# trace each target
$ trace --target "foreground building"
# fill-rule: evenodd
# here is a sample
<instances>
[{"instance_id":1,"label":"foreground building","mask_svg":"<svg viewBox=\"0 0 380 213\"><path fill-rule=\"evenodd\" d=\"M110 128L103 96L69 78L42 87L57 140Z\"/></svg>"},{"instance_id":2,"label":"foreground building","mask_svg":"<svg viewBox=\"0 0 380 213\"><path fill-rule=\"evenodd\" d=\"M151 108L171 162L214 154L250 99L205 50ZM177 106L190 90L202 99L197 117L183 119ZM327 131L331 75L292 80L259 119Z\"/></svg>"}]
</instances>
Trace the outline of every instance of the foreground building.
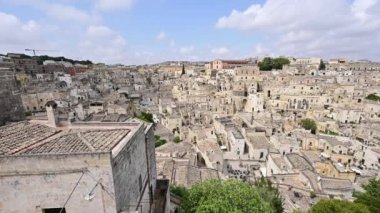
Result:
<instances>
[{"instance_id":1,"label":"foreground building","mask_svg":"<svg viewBox=\"0 0 380 213\"><path fill-rule=\"evenodd\" d=\"M154 149L153 129L151 125L147 125L137 121L123 122L74 122L70 124L57 123L54 113L48 113L48 121L33 121L14 123L0 128L0 204L1 212L153 212L160 206L155 206L155 202L165 206L162 202L157 200L159 193L155 193L156 185L156 165ZM46 108L54 111L55 103L49 103ZM164 212L161 208L158 212Z\"/></svg>"}]
</instances>

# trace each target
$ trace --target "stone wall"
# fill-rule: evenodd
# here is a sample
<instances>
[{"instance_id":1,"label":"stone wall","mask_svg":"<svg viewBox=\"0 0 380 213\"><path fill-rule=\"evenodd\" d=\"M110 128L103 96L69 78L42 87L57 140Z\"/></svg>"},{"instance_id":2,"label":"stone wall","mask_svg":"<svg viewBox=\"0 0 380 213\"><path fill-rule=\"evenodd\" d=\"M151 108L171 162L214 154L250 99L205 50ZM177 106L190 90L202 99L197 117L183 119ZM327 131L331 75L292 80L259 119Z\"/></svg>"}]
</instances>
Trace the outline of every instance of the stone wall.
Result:
<instances>
[{"instance_id":1,"label":"stone wall","mask_svg":"<svg viewBox=\"0 0 380 213\"><path fill-rule=\"evenodd\" d=\"M17 83L13 71L9 68L0 68L0 126L4 125L6 122L13 121L19 121L24 119L24 113L19 92L18 84Z\"/></svg>"},{"instance_id":2,"label":"stone wall","mask_svg":"<svg viewBox=\"0 0 380 213\"><path fill-rule=\"evenodd\" d=\"M153 133L147 132L149 142L147 147L145 146L146 138L144 130L145 130L144 126L142 125L129 141L112 160L112 168L114 176L114 180L116 195L117 211L136 211L149 212L151 200L150 190L154 191L156 175L155 168L155 163ZM148 161L150 165L150 174L148 174L146 147L148 151ZM149 185L149 176L151 176L151 182Z\"/></svg>"},{"instance_id":3,"label":"stone wall","mask_svg":"<svg viewBox=\"0 0 380 213\"><path fill-rule=\"evenodd\" d=\"M110 159L111 159L110 153L95 153L93 154L74 154L22 156L14 156L0 157L0 206L1 212L40 213L46 208L62 208L69 197L70 198L65 206L66 212L116 212L115 196L112 172ZM93 188L94 198L86 201L85 196L90 193ZM78 184L71 197L70 194L78 182Z\"/></svg>"}]
</instances>

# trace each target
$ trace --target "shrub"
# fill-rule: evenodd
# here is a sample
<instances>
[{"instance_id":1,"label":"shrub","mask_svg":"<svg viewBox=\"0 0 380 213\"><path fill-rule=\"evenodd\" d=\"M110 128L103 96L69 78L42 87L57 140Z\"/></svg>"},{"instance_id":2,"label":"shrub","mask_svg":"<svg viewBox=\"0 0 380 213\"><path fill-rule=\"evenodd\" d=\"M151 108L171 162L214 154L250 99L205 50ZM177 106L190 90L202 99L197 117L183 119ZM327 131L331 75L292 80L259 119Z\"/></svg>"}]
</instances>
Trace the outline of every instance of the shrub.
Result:
<instances>
[{"instance_id":1,"label":"shrub","mask_svg":"<svg viewBox=\"0 0 380 213\"><path fill-rule=\"evenodd\" d=\"M315 134L317 129L317 126L314 120L310 119L305 119L301 121L301 124L303 128L307 130L311 130L311 133Z\"/></svg>"}]
</instances>

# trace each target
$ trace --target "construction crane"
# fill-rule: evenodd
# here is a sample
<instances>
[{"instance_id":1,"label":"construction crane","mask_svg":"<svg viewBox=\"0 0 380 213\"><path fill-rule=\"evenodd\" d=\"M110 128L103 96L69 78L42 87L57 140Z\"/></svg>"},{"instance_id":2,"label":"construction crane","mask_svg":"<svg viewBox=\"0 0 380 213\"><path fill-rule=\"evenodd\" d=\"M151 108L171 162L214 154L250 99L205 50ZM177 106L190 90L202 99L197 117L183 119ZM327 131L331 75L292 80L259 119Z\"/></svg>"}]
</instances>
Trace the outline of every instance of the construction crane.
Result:
<instances>
[{"instance_id":1,"label":"construction crane","mask_svg":"<svg viewBox=\"0 0 380 213\"><path fill-rule=\"evenodd\" d=\"M33 52L33 55L36 56L36 52L41 52L42 51L44 52L51 51L49 52L53 51L57 51L55 50L44 50L30 49L25 49L25 51L29 51Z\"/></svg>"}]
</instances>

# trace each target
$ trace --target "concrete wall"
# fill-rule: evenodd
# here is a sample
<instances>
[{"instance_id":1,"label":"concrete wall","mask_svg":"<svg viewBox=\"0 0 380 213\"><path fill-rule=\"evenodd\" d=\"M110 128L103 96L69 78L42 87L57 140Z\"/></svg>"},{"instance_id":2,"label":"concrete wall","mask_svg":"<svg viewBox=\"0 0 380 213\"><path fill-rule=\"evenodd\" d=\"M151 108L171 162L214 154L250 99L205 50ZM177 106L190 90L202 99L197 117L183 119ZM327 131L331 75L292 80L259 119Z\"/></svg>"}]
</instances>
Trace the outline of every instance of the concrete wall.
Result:
<instances>
[{"instance_id":1,"label":"concrete wall","mask_svg":"<svg viewBox=\"0 0 380 213\"><path fill-rule=\"evenodd\" d=\"M0 157L0 212L41 213L44 208L62 208L77 183L79 183L65 207L67 212L116 212L116 205L114 199L114 190L111 166L110 153L101 153L97 154L75 154L22 156ZM94 198L90 201L83 198L93 189ZM99 180L100 185L96 185ZM100 186L104 185L104 190Z\"/></svg>"}]
</instances>

